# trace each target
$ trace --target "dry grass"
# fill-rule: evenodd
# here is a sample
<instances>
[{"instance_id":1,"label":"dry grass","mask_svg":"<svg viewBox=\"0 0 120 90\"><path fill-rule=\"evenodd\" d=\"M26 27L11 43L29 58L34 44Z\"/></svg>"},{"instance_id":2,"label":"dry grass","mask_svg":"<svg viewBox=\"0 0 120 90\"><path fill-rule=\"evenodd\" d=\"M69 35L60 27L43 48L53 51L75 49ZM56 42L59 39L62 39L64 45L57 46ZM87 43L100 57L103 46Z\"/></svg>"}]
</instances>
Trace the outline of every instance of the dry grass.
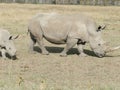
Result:
<instances>
[{"instance_id":1,"label":"dry grass","mask_svg":"<svg viewBox=\"0 0 120 90\"><path fill-rule=\"evenodd\" d=\"M15 41L16 46L18 50L19 56L19 60L14 61L8 60L2 60L0 57L0 90L40 90L41 87L46 90L120 90L120 52L119 50L108 54L110 56L102 58L98 58L94 56L92 56L93 54L90 50L88 46L87 46L85 51L89 54L89 56L84 58L76 55L77 51L75 48L70 51L68 56L66 57L60 57L59 54L61 50L62 50L64 45L59 46L51 44L46 41L45 40L45 44L49 47L46 48L51 52L51 54L47 56L39 54L39 53L32 55L34 54L29 54L27 51L27 44L28 40L27 31L27 25L32 16L33 16L38 13L45 12L56 12L64 14L69 13L76 13L74 14L82 13L86 14L94 18L98 24L105 24L107 25L107 29L103 32L103 36L106 41L110 41L110 46L119 45L120 43L120 11L119 13L120 7L115 7L110 6L104 7L95 6L97 7L91 6L81 6L77 5L77 6L49 5L42 5L22 4L0 4L0 27L3 28L7 29L13 34L20 34L20 35L19 39ZM23 82L20 81L21 76L23 78ZM40 51L37 46L35 50Z\"/></svg>"}]
</instances>

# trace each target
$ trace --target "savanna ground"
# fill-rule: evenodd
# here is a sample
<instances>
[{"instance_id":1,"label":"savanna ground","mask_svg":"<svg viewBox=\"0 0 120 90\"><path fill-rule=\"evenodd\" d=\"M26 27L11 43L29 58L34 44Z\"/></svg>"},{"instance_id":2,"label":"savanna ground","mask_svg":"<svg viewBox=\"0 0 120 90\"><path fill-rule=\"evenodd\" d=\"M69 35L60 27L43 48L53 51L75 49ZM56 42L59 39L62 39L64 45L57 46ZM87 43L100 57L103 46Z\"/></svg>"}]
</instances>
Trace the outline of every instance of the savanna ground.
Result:
<instances>
[{"instance_id":1,"label":"savanna ground","mask_svg":"<svg viewBox=\"0 0 120 90\"><path fill-rule=\"evenodd\" d=\"M80 5L74 6L53 5L49 5L15 4L0 4L0 28L3 28L8 30L14 35L18 34L21 36L16 40L15 41L16 47L18 51L18 55L19 59L17 60L2 60L2 58L0 58L0 90L120 90L120 50L107 54L107 57L101 58L96 57L89 47L89 45L88 44L85 48L85 52L89 55L86 57L80 57L77 55L78 51L77 52L76 46L67 53L70 54L66 57L60 57L59 54L63 49L64 45L56 45L49 43L48 42L44 40L46 45L49 52L51 52L50 55L42 55L40 54L40 50L36 44L35 50L39 53L35 54L29 54L27 50L28 50L28 43L29 37L27 34L27 26L29 21L35 14L45 12L57 12L62 14L71 13L77 14L82 13L86 14L94 18L95 20L98 24L106 24L107 26L106 30L103 31L103 38L110 43L111 46L120 45L120 7L112 6L101 7L99 6L78 6Z\"/></svg>"}]
</instances>

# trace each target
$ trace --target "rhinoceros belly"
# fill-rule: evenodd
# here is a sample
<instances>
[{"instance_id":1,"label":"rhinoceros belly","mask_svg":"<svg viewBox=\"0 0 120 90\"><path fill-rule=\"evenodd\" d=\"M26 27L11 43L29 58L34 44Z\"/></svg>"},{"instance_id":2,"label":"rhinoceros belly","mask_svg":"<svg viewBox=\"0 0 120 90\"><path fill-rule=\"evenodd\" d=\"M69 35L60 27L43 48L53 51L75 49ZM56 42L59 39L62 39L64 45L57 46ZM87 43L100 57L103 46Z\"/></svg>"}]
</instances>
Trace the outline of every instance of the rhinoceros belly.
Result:
<instances>
[{"instance_id":1,"label":"rhinoceros belly","mask_svg":"<svg viewBox=\"0 0 120 90\"><path fill-rule=\"evenodd\" d=\"M67 23L61 24L63 22L59 21L52 21L47 24L48 25L42 26L44 37L45 39L52 43L57 44L62 44L66 43L67 38L68 34L68 33L70 29L69 26L70 28L70 24Z\"/></svg>"},{"instance_id":2,"label":"rhinoceros belly","mask_svg":"<svg viewBox=\"0 0 120 90\"><path fill-rule=\"evenodd\" d=\"M52 34L48 33L50 34L44 34L44 38L48 41L55 44L65 44L66 42L66 38L67 40L66 36L62 35L61 36L59 32L59 34L51 33Z\"/></svg>"}]
</instances>

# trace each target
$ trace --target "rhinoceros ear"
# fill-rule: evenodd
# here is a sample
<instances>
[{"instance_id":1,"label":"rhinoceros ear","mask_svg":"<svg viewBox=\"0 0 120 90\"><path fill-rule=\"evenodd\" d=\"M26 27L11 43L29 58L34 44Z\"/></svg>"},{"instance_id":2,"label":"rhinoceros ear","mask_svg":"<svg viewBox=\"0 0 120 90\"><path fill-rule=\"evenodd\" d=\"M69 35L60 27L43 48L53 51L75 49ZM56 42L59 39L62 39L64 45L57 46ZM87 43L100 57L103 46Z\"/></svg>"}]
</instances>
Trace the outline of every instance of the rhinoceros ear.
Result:
<instances>
[{"instance_id":1,"label":"rhinoceros ear","mask_svg":"<svg viewBox=\"0 0 120 90\"><path fill-rule=\"evenodd\" d=\"M97 32L98 32L105 29L106 27L106 25L102 26L98 26Z\"/></svg>"},{"instance_id":2,"label":"rhinoceros ear","mask_svg":"<svg viewBox=\"0 0 120 90\"><path fill-rule=\"evenodd\" d=\"M18 35L16 36L11 36L10 35L9 40L13 40L18 38L20 36Z\"/></svg>"},{"instance_id":3,"label":"rhinoceros ear","mask_svg":"<svg viewBox=\"0 0 120 90\"><path fill-rule=\"evenodd\" d=\"M98 26L98 30L100 30L102 26Z\"/></svg>"},{"instance_id":4,"label":"rhinoceros ear","mask_svg":"<svg viewBox=\"0 0 120 90\"><path fill-rule=\"evenodd\" d=\"M9 40L12 40L12 36L11 37L10 35Z\"/></svg>"},{"instance_id":5,"label":"rhinoceros ear","mask_svg":"<svg viewBox=\"0 0 120 90\"><path fill-rule=\"evenodd\" d=\"M13 38L14 39L16 39L20 36L18 35Z\"/></svg>"},{"instance_id":6,"label":"rhinoceros ear","mask_svg":"<svg viewBox=\"0 0 120 90\"><path fill-rule=\"evenodd\" d=\"M100 28L103 30L106 28L106 25L105 25Z\"/></svg>"}]
</instances>

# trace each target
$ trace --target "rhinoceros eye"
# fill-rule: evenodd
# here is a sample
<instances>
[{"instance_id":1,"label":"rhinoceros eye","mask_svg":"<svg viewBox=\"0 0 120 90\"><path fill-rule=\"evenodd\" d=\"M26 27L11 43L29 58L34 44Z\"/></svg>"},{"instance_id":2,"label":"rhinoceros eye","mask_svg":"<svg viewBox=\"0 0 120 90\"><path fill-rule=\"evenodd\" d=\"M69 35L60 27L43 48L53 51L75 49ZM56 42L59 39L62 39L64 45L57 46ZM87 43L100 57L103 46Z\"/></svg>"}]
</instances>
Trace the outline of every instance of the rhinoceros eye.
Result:
<instances>
[{"instance_id":1,"label":"rhinoceros eye","mask_svg":"<svg viewBox=\"0 0 120 90\"><path fill-rule=\"evenodd\" d=\"M98 44L98 46L101 46L101 44Z\"/></svg>"},{"instance_id":2,"label":"rhinoceros eye","mask_svg":"<svg viewBox=\"0 0 120 90\"><path fill-rule=\"evenodd\" d=\"M6 41L2 41L5 43L6 43Z\"/></svg>"}]
</instances>

